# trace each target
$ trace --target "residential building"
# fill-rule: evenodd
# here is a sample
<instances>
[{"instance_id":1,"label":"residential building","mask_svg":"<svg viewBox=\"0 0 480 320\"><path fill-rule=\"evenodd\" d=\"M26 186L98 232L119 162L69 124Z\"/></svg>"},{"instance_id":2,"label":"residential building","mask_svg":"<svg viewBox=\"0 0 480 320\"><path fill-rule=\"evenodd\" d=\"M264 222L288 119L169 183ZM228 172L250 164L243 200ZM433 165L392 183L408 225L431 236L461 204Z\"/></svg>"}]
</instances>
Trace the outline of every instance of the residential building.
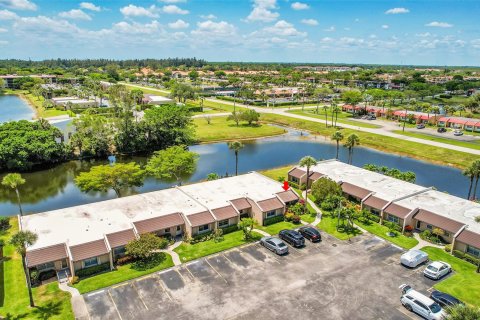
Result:
<instances>
[{"instance_id":1,"label":"residential building","mask_svg":"<svg viewBox=\"0 0 480 320\"><path fill-rule=\"evenodd\" d=\"M88 108L97 107L98 105L97 101L88 99L81 99L77 97L53 97L55 98L51 98L52 103L57 106L61 106L65 108L65 109L74 108Z\"/></svg>"},{"instance_id":2,"label":"residential building","mask_svg":"<svg viewBox=\"0 0 480 320\"><path fill-rule=\"evenodd\" d=\"M44 83L56 83L57 77L56 75L20 75L14 74L12 75L0 75L0 79L4 79L4 85L2 85L6 88L13 89L18 89L15 84L15 80L17 79L29 77L31 78L35 78L43 80Z\"/></svg>"},{"instance_id":3,"label":"residential building","mask_svg":"<svg viewBox=\"0 0 480 320\"><path fill-rule=\"evenodd\" d=\"M163 105L170 104L175 104L175 101L172 99L164 96L160 96L151 94L144 94L144 99L143 97L142 101L144 104Z\"/></svg>"}]
</instances>

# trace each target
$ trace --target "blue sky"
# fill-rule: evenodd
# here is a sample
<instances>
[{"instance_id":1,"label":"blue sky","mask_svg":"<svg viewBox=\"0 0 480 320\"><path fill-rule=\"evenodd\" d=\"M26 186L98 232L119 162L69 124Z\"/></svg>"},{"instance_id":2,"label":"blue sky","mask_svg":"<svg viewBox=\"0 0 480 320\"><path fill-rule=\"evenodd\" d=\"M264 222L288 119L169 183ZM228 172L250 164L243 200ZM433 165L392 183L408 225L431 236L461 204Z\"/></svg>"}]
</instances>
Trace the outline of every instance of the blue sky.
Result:
<instances>
[{"instance_id":1,"label":"blue sky","mask_svg":"<svg viewBox=\"0 0 480 320\"><path fill-rule=\"evenodd\" d=\"M480 1L470 0L405 1L385 0L362 1L354 0L154 0L147 1L121 0L84 0L0 0L0 58L42 59L47 58L132 58L197 57L212 61L251 61L352 63L454 65L480 65L480 24L478 20Z\"/></svg>"}]
</instances>

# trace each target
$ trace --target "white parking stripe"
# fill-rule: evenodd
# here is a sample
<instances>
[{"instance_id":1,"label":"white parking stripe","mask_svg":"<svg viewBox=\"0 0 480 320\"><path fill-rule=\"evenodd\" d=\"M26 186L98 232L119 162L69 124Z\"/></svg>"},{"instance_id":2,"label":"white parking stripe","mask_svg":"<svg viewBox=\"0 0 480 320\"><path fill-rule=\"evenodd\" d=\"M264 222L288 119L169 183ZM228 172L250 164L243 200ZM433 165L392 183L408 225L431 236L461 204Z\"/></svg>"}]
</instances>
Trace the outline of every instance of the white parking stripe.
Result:
<instances>
[{"instance_id":1,"label":"white parking stripe","mask_svg":"<svg viewBox=\"0 0 480 320\"><path fill-rule=\"evenodd\" d=\"M160 286L161 287L163 292L166 294L169 299L169 300L173 302L173 299L169 292L167 291L160 278L157 278L157 281ZM180 273L179 274L182 278L183 280L183 278Z\"/></svg>"},{"instance_id":2,"label":"white parking stripe","mask_svg":"<svg viewBox=\"0 0 480 320\"><path fill-rule=\"evenodd\" d=\"M215 272L228 284L228 282L216 269L212 266L208 260L209 259L205 259L206 262L214 271Z\"/></svg>"},{"instance_id":3,"label":"white parking stripe","mask_svg":"<svg viewBox=\"0 0 480 320\"><path fill-rule=\"evenodd\" d=\"M149 310L149 309L144 300L141 294L138 290L138 289L135 284L136 282L137 281L132 281L132 286L136 291L141 301L147 310Z\"/></svg>"},{"instance_id":4,"label":"white parking stripe","mask_svg":"<svg viewBox=\"0 0 480 320\"><path fill-rule=\"evenodd\" d=\"M91 293L86 296L90 297L100 294L104 292L105 292L105 290L101 290L93 293Z\"/></svg>"},{"instance_id":5,"label":"white parking stripe","mask_svg":"<svg viewBox=\"0 0 480 320\"><path fill-rule=\"evenodd\" d=\"M112 296L110 292L110 290L108 290L108 294L111 300L118 315L120 319L120 320L124 320L123 319L116 305Z\"/></svg>"}]
</instances>

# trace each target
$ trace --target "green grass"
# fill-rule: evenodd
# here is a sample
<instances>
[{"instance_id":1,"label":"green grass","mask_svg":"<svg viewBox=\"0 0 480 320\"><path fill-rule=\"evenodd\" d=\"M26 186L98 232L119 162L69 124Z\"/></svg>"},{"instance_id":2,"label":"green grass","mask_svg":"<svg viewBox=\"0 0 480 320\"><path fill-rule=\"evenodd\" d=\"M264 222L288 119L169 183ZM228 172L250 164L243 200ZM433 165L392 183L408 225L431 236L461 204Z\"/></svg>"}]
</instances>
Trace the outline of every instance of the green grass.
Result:
<instances>
[{"instance_id":1,"label":"green grass","mask_svg":"<svg viewBox=\"0 0 480 320\"><path fill-rule=\"evenodd\" d=\"M257 229L263 230L271 235L277 235L281 230L286 229L294 229L298 228L302 226L301 224L295 224L291 222L283 221L276 223L267 226L263 226L257 225L254 227Z\"/></svg>"},{"instance_id":2,"label":"green grass","mask_svg":"<svg viewBox=\"0 0 480 320\"><path fill-rule=\"evenodd\" d=\"M341 230L337 230L336 226L337 224L337 220L336 218L331 216L329 213L323 212L322 216L321 221L317 226L319 229L341 240L346 240L363 233L360 230L355 228L353 231L349 232L344 232L340 229Z\"/></svg>"},{"instance_id":3,"label":"green grass","mask_svg":"<svg viewBox=\"0 0 480 320\"><path fill-rule=\"evenodd\" d=\"M178 247L173 250L179 255L182 262L186 262L232 248L238 246L251 242L244 240L243 231L240 230L224 235L222 241L217 242L216 243L214 239L201 242L194 244L183 243ZM261 235L254 232L252 241L260 240Z\"/></svg>"},{"instance_id":4,"label":"green grass","mask_svg":"<svg viewBox=\"0 0 480 320\"><path fill-rule=\"evenodd\" d=\"M132 262L121 266L117 266L116 270L103 273L80 280L74 287L78 289L81 294L96 290L139 277L174 266L171 255L164 253L160 253L163 259L159 264L151 268L143 270L137 270L132 267Z\"/></svg>"},{"instance_id":5,"label":"green grass","mask_svg":"<svg viewBox=\"0 0 480 320\"><path fill-rule=\"evenodd\" d=\"M38 118L45 118L57 116L62 115L67 115L70 113L67 111L59 110L53 109L55 108L45 109L43 106L44 99L43 96L37 97L25 90L19 90L15 92L27 100L30 104L34 106Z\"/></svg>"},{"instance_id":6,"label":"green grass","mask_svg":"<svg viewBox=\"0 0 480 320\"><path fill-rule=\"evenodd\" d=\"M408 132L404 132L400 130L396 130L392 132L399 134L411 137L438 142L457 146L474 149L479 150L480 150L480 141L475 141L469 142L465 141L461 141L453 139L439 137L423 133Z\"/></svg>"},{"instance_id":7,"label":"green grass","mask_svg":"<svg viewBox=\"0 0 480 320\"><path fill-rule=\"evenodd\" d=\"M346 129L341 129L342 133L346 136L352 133L356 133L359 136L361 145L367 147L390 153L407 156L414 158L428 161L439 164L452 166L463 169L469 166L478 156L472 154L423 144L389 137L381 135ZM291 118L287 116L272 114L262 114L262 120L265 121L312 132L312 133L330 137L336 129L332 128L326 128L324 124L311 121Z\"/></svg>"},{"instance_id":8,"label":"green grass","mask_svg":"<svg viewBox=\"0 0 480 320\"><path fill-rule=\"evenodd\" d=\"M141 84L136 84L132 85L122 82L120 83L123 84L128 88L131 90L135 90L139 89L143 91L144 94L152 94L160 96L168 96L168 93L164 91L166 91L167 90L153 88L140 85ZM136 86L141 86L141 88L140 88Z\"/></svg>"},{"instance_id":9,"label":"green grass","mask_svg":"<svg viewBox=\"0 0 480 320\"><path fill-rule=\"evenodd\" d=\"M18 221L15 216L10 219L11 228L7 231L0 234L0 239L4 240L6 244L3 249L4 251L4 261L0 263L0 315L5 318L10 319L74 319L70 301L70 294L60 290L56 282L33 288L34 299L36 306L35 308L30 308L27 288L25 282L25 277L22 266L21 258L15 251L14 247L8 244L9 239L14 233L18 231Z\"/></svg>"},{"instance_id":10,"label":"green grass","mask_svg":"<svg viewBox=\"0 0 480 320\"><path fill-rule=\"evenodd\" d=\"M381 126L373 124L366 123L358 121L355 121L349 113L348 113L343 112L338 114L338 118L337 123L340 124L344 123L345 124L354 125L359 127L372 128L380 128ZM319 114L314 113L314 110L305 111L299 110L295 110L287 111L287 113L289 113L301 115L319 119L324 120L325 120L325 115L323 111L323 109L320 110L323 112L319 112ZM327 117L328 115L328 123L331 123L331 116L328 112Z\"/></svg>"},{"instance_id":11,"label":"green grass","mask_svg":"<svg viewBox=\"0 0 480 320\"><path fill-rule=\"evenodd\" d=\"M380 237L396 245L406 249L410 249L414 247L418 244L418 240L412 237L408 237L399 233L397 236L393 237L388 236L389 229L385 226L378 224L380 223L371 222L371 224L365 224L364 222L356 220L355 223L356 224L367 231Z\"/></svg>"},{"instance_id":12,"label":"green grass","mask_svg":"<svg viewBox=\"0 0 480 320\"><path fill-rule=\"evenodd\" d=\"M285 129L265 124L252 125L250 126L245 123L240 123L238 127L233 121L227 121L225 117L212 117L209 125L206 120L201 118L193 119L196 126L196 137L199 142L209 142L225 140L236 140L247 139L277 135L285 133Z\"/></svg>"},{"instance_id":13,"label":"green grass","mask_svg":"<svg viewBox=\"0 0 480 320\"><path fill-rule=\"evenodd\" d=\"M455 274L447 279L435 284L433 287L441 291L448 293L469 304L480 306L480 274L476 272L476 268L474 265L453 256L438 248L430 247L425 247L420 250L427 252L430 260L438 260L446 262L450 264L454 270Z\"/></svg>"},{"instance_id":14,"label":"green grass","mask_svg":"<svg viewBox=\"0 0 480 320\"><path fill-rule=\"evenodd\" d=\"M293 168L296 165L294 164L290 165L288 165L271 169L260 171L258 172L260 173L276 181L277 181L279 177L284 177L282 178L287 179L287 175L289 170Z\"/></svg>"}]
</instances>

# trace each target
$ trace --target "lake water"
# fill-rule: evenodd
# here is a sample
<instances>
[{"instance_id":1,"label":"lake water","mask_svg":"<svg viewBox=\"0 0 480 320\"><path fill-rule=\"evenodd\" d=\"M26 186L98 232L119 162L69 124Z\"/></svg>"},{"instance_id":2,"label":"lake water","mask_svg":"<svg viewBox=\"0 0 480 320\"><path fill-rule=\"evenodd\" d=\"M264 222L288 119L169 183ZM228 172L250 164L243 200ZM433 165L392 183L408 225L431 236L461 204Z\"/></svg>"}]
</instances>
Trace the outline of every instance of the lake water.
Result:
<instances>
[{"instance_id":1,"label":"lake water","mask_svg":"<svg viewBox=\"0 0 480 320\"><path fill-rule=\"evenodd\" d=\"M79 173L87 170L93 165L109 163L106 158L105 161L71 161L50 169L23 174L27 182L21 189L24 211L30 213L51 210L98 201L115 198L114 192L102 193L95 192L83 193L75 186L73 179ZM318 159L329 159L335 156L336 146L322 137L300 135L299 131L293 131L286 135L245 142L245 148L240 151L239 158L239 174L254 170L261 170L296 163L305 155L311 155ZM468 180L462 175L460 170L450 167L434 165L429 163L405 157L380 152L370 149L359 147L354 149L353 164L359 166L369 163L397 168L402 171L412 171L416 173L417 183L424 186L434 186L438 189L464 198L468 190ZM233 151L229 150L226 142L191 146L190 149L200 155L196 172L191 176L185 178L184 182L193 182L205 179L208 173L215 172L220 175L233 174L235 170L235 159ZM18 212L14 193L0 187L0 215L12 215ZM169 187L172 183L149 178L145 182L143 187L137 188L129 193L139 193L157 190ZM146 157L119 158L119 161L136 161L143 165L147 161ZM346 161L347 157L346 149L341 146L340 155L340 161Z\"/></svg>"},{"instance_id":2,"label":"lake water","mask_svg":"<svg viewBox=\"0 0 480 320\"><path fill-rule=\"evenodd\" d=\"M17 96L15 95L0 95L0 123L10 121L27 120L32 120L35 114L33 110L29 105L29 104Z\"/></svg>"}]
</instances>

